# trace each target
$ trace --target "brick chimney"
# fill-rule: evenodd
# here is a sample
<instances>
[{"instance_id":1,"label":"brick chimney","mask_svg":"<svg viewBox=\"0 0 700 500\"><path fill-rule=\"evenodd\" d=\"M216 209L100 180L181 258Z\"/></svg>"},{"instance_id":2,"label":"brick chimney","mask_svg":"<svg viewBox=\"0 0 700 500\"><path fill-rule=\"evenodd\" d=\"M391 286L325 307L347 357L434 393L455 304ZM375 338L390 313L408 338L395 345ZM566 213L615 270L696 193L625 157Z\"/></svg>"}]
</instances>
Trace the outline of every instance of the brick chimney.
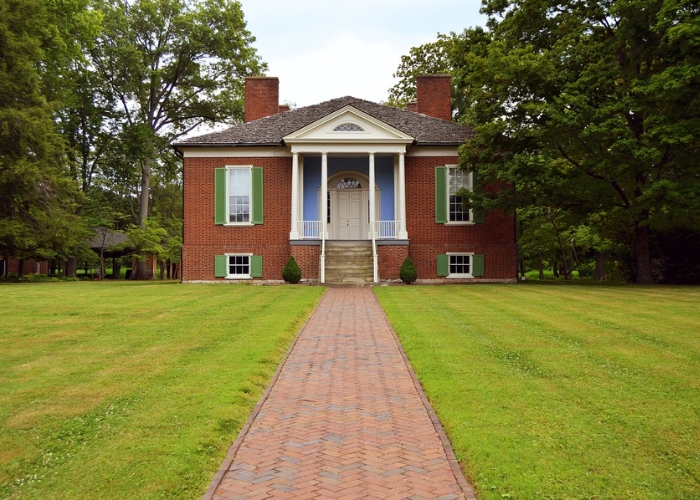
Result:
<instances>
[{"instance_id":1,"label":"brick chimney","mask_svg":"<svg viewBox=\"0 0 700 500\"><path fill-rule=\"evenodd\" d=\"M452 121L451 83L451 79L450 75L441 74L437 75L429 75L426 74L417 76L417 102L415 111L426 115L448 121Z\"/></svg>"},{"instance_id":2,"label":"brick chimney","mask_svg":"<svg viewBox=\"0 0 700 500\"><path fill-rule=\"evenodd\" d=\"M279 113L279 81L277 77L245 77L245 122L256 120L268 116Z\"/></svg>"}]
</instances>

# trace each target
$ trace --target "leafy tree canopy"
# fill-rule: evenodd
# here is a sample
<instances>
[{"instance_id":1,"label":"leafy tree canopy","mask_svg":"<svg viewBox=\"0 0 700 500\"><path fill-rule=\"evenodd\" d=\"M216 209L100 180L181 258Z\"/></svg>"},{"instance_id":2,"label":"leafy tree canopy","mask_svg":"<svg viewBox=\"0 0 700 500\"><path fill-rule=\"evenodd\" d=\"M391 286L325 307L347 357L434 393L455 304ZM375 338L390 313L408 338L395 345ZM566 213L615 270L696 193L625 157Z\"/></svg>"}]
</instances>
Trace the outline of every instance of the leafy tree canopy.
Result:
<instances>
[{"instance_id":1,"label":"leafy tree canopy","mask_svg":"<svg viewBox=\"0 0 700 500\"><path fill-rule=\"evenodd\" d=\"M433 67L451 70L455 87L455 104L461 121L474 127L476 136L462 147L462 167L476 172L479 185L499 185L505 189L481 191L471 202L478 208L511 210L536 206L568 210L580 221L597 221L600 235L616 233L618 240L631 239L636 253L637 282L652 283L649 243L649 229L665 230L679 226L700 229L700 169L696 166L700 143L700 6L693 0L621 0L599 1L483 0L482 11L488 16L487 31L478 28L441 38L437 42L412 50L411 57L403 59L400 75L410 75L413 68L422 72L420 55L427 52L442 57Z\"/></svg>"},{"instance_id":2,"label":"leafy tree canopy","mask_svg":"<svg viewBox=\"0 0 700 500\"><path fill-rule=\"evenodd\" d=\"M153 197L151 185L155 169L160 177L167 176L172 155L168 148L171 141L186 134L203 123L234 122L243 117L243 77L262 74L266 68L252 46L254 38L247 29L240 3L235 0L205 0L197 1L175 0L98 0L97 6L103 15L103 30L90 52L91 60L102 80L103 95L112 97L116 105L113 119L119 124L114 128L118 135L129 139L116 146L105 146L105 168L115 177L132 180L135 174L139 179L135 189L138 200L135 218L140 228L145 231ZM143 270L139 268L135 275L140 276Z\"/></svg>"},{"instance_id":3,"label":"leafy tree canopy","mask_svg":"<svg viewBox=\"0 0 700 500\"><path fill-rule=\"evenodd\" d=\"M87 9L87 3L80 0L68 0L59 4L37 0L0 0L0 198L4 201L0 206L0 255L22 258L39 257L46 258L61 254L82 237L75 215L75 206L78 196L75 183L66 175L63 142L55 127L53 112L57 104L53 99L62 94L60 82L68 67L81 57L82 43L94 31L100 19Z\"/></svg>"}]
</instances>

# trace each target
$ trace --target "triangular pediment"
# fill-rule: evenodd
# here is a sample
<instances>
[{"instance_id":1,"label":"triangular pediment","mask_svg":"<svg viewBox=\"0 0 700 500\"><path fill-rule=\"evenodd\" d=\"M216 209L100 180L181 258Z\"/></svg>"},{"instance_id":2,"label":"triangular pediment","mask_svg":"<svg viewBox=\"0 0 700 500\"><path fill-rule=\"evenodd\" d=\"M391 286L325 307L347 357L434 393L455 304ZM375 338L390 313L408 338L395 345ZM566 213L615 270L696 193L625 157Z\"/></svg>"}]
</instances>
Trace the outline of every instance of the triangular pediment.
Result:
<instances>
[{"instance_id":1,"label":"triangular pediment","mask_svg":"<svg viewBox=\"0 0 700 500\"><path fill-rule=\"evenodd\" d=\"M348 105L284 137L284 141L289 144L302 144L307 143L324 144L409 144L413 142L414 138L387 124L353 107Z\"/></svg>"}]
</instances>

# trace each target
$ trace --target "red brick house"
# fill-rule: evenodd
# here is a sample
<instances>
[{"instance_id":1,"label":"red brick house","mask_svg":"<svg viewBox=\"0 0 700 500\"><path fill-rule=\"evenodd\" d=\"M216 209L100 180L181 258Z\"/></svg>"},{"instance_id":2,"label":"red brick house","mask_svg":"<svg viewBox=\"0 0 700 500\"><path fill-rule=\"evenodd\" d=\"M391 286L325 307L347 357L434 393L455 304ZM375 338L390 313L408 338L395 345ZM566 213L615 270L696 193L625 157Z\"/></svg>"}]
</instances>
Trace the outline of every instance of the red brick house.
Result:
<instances>
[{"instance_id":1,"label":"red brick house","mask_svg":"<svg viewBox=\"0 0 700 500\"><path fill-rule=\"evenodd\" d=\"M415 261L419 282L514 282L516 278L516 254L514 218L495 211L482 217L462 208L458 188L471 188L472 176L457 169L459 145L472 134L471 129L452 122L450 76L428 74L418 79L417 102L406 111L347 96L294 110L278 105L278 78L256 77L246 79L245 123L218 132L191 138L172 144L184 159L184 234L182 276L184 282L250 280L279 281L288 256L293 255L302 269L302 279L323 282L399 280L400 265L408 255Z\"/></svg>"}]
</instances>

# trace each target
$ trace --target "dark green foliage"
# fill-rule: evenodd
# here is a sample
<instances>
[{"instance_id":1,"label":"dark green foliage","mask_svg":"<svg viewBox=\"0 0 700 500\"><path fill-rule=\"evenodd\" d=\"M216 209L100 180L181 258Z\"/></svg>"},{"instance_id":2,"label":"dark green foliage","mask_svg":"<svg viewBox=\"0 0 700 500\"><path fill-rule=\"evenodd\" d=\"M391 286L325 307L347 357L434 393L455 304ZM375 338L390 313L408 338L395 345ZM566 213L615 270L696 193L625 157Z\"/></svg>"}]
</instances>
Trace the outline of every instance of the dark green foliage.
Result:
<instances>
[{"instance_id":1,"label":"dark green foliage","mask_svg":"<svg viewBox=\"0 0 700 500\"><path fill-rule=\"evenodd\" d=\"M417 278L417 271L413 262L411 258L407 257L404 261L401 267L400 272L400 277L402 281L406 284L411 284L415 282Z\"/></svg>"},{"instance_id":2,"label":"dark green foliage","mask_svg":"<svg viewBox=\"0 0 700 500\"><path fill-rule=\"evenodd\" d=\"M392 89L391 100L412 98L414 74L433 69L450 71L453 77L453 101L459 121L472 126L476 134L462 147L460 166L477 174L471 204L474 209L560 213L565 225L551 228L557 235L586 226L588 244L596 251L608 253L612 247L625 247L636 254L628 270L638 283L653 283L649 234L679 229L691 233L699 231L698 208L700 178L697 173L697 157L700 150L700 11L696 0L612 0L608 2L540 2L536 0L483 0L482 12L488 16L487 29L471 28L413 49L396 72L402 81ZM565 246L558 241L551 248L561 254ZM500 190L480 188L499 184Z\"/></svg>"},{"instance_id":3,"label":"dark green foliage","mask_svg":"<svg viewBox=\"0 0 700 500\"><path fill-rule=\"evenodd\" d=\"M283 273L283 278L285 282L290 283L299 283L302 275L300 267L296 261L293 256L290 256L284 268Z\"/></svg>"},{"instance_id":4,"label":"dark green foliage","mask_svg":"<svg viewBox=\"0 0 700 500\"><path fill-rule=\"evenodd\" d=\"M50 87L59 68L54 67L58 62L68 66L73 60L73 50L76 44L65 26L53 25L56 13L50 3L35 1L20 2L4 0L0 2L0 201L0 255L24 258L50 258L67 250L81 235L74 208L78 195L76 187L67 174L62 140L56 131L52 115L53 103L47 100L55 94ZM83 7L78 3L65 2L66 17L70 18Z\"/></svg>"}]
</instances>

